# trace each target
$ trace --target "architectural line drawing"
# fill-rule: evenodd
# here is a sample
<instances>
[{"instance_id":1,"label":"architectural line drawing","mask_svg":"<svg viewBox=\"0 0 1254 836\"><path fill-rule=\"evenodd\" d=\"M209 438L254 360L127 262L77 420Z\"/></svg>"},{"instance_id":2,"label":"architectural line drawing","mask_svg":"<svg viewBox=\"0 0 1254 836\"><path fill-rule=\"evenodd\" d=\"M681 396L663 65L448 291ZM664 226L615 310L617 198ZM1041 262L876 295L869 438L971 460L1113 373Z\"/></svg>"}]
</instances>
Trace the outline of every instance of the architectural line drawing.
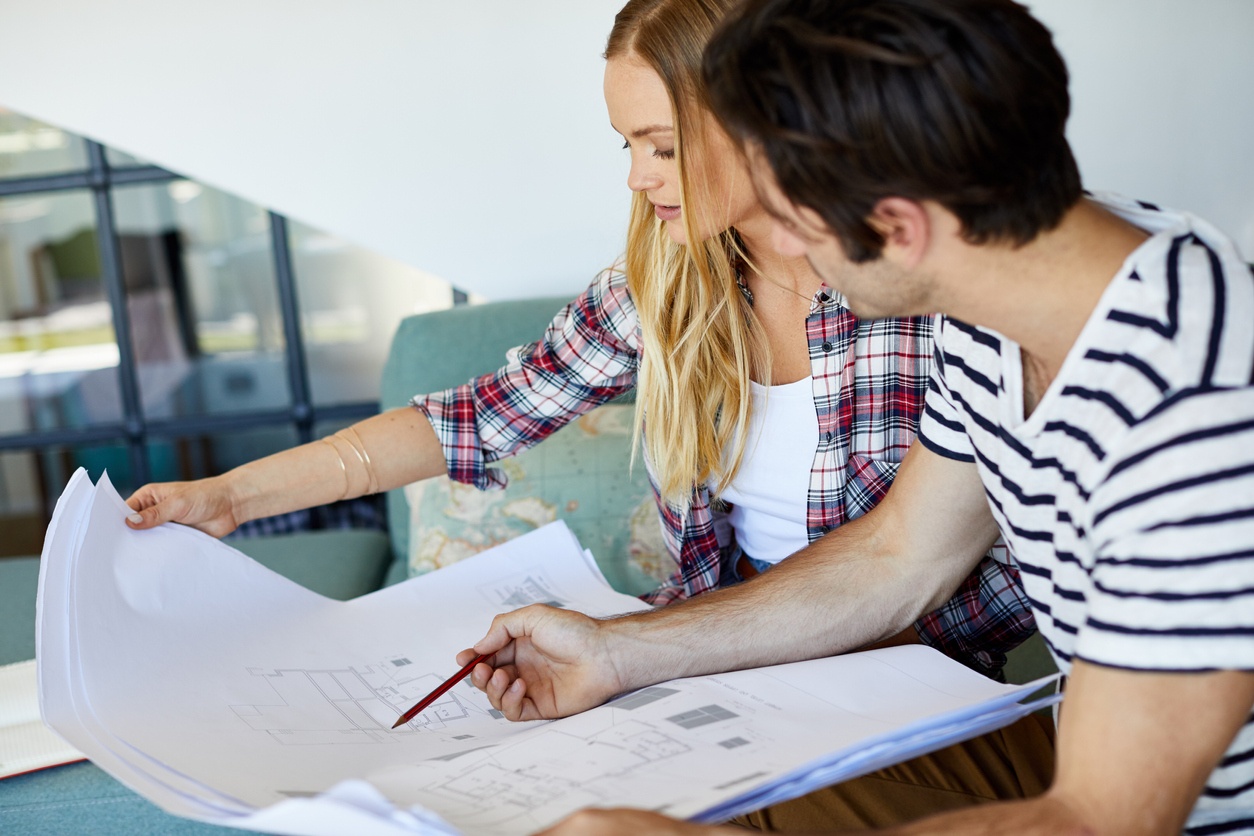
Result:
<instances>
[{"instance_id":1,"label":"architectural line drawing","mask_svg":"<svg viewBox=\"0 0 1254 836\"><path fill-rule=\"evenodd\" d=\"M267 733L275 742L287 745L348 744L395 744L414 731L443 731L471 718L497 720L502 717L465 685L455 688L395 733L390 727L400 713L444 681L442 675L413 671L409 658L397 657L374 663L322 669L282 668L248 668L248 675L261 678L274 692L275 701L230 705L235 715L252 729ZM459 731L447 735L450 740L472 740L476 734Z\"/></svg>"}]
</instances>

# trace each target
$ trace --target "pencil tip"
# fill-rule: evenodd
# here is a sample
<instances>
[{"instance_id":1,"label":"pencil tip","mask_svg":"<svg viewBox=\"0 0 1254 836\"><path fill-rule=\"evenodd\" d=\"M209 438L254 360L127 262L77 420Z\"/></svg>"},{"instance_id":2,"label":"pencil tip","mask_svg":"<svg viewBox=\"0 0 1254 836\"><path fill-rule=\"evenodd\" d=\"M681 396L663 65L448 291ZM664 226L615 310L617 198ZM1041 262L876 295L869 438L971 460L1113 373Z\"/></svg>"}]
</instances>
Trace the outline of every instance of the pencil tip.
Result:
<instances>
[{"instance_id":1,"label":"pencil tip","mask_svg":"<svg viewBox=\"0 0 1254 836\"><path fill-rule=\"evenodd\" d=\"M391 727L393 730L397 728L401 725L403 724L404 720L405 719L401 718Z\"/></svg>"}]
</instances>

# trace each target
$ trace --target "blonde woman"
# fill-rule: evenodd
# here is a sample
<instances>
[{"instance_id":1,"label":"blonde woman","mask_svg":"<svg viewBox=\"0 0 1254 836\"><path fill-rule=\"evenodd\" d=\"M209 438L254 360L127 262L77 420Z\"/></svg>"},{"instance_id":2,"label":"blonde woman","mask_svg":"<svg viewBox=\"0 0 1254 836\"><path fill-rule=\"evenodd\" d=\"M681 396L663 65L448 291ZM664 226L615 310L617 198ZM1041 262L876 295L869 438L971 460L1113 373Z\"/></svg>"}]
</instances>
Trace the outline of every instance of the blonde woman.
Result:
<instances>
[{"instance_id":1,"label":"blonde woman","mask_svg":"<svg viewBox=\"0 0 1254 836\"><path fill-rule=\"evenodd\" d=\"M625 257L557 315L541 339L519 350L508 366L452 390L413 398L412 407L388 411L322 440L268 457L207 480L146 485L129 498L136 529L174 520L222 537L247 520L395 487L440 474L487 490L502 478L489 465L537 443L579 415L635 387L637 442L656 494L664 539L679 568L671 580L646 598L662 605L749 578L878 503L915 434L932 357L931 322L923 319L857 320L802 259L781 259L770 245L770 218L755 194L745 164L709 112L700 80L701 49L733 0L631 0L617 16L606 49L605 94L609 118L630 153L631 216ZM973 667L995 675L1009 650L1035 628L1012 571L987 558L946 606L915 624L919 638Z\"/></svg>"}]
</instances>

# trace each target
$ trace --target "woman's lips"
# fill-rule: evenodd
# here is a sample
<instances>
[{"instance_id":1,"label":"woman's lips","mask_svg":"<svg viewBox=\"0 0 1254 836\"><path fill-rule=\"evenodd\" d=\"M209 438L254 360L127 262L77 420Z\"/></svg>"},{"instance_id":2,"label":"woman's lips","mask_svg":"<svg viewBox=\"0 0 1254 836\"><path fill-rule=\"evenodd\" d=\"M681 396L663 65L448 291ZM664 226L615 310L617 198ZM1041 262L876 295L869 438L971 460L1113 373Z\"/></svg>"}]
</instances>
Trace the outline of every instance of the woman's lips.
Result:
<instances>
[{"instance_id":1,"label":"woman's lips","mask_svg":"<svg viewBox=\"0 0 1254 836\"><path fill-rule=\"evenodd\" d=\"M681 214L681 210L679 206L671 206L655 205L654 207L656 216L663 221L673 221L678 220Z\"/></svg>"}]
</instances>

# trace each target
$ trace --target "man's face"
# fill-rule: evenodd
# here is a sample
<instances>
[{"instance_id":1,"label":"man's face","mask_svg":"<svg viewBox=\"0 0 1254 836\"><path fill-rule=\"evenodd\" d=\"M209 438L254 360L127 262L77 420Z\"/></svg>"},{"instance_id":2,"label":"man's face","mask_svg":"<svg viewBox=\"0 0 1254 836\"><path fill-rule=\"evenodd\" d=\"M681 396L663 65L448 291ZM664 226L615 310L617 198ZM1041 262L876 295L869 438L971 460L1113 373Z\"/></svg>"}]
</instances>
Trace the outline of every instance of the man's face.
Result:
<instances>
[{"instance_id":1,"label":"man's face","mask_svg":"<svg viewBox=\"0 0 1254 836\"><path fill-rule=\"evenodd\" d=\"M849 261L838 238L826 225L819 214L810 208L792 203L781 191L771 169L760 149L750 146L747 151L752 178L758 195L772 219L772 246L784 257L805 257L826 285L843 295L850 310L863 319L916 315L933 312L921 297L922 290L912 286L919 283L884 256L861 264Z\"/></svg>"}]
</instances>

